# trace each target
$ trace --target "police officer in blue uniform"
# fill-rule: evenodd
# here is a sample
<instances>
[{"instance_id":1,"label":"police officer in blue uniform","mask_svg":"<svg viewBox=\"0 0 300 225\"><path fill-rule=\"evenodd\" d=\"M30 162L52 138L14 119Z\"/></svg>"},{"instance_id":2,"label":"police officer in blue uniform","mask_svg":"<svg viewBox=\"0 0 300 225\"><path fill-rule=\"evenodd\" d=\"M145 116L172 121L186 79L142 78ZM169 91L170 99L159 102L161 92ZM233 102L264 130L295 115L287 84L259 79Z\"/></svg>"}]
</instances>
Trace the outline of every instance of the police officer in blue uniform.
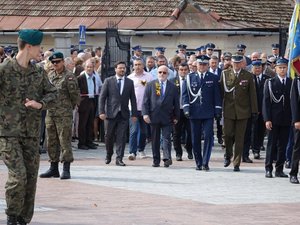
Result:
<instances>
[{"instance_id":1,"label":"police officer in blue uniform","mask_svg":"<svg viewBox=\"0 0 300 225\"><path fill-rule=\"evenodd\" d=\"M206 54L207 56L211 58L211 57L213 54L214 50L216 47L214 43L207 43L205 46Z\"/></svg>"},{"instance_id":2,"label":"police officer in blue uniform","mask_svg":"<svg viewBox=\"0 0 300 225\"><path fill-rule=\"evenodd\" d=\"M186 80L183 85L182 92L182 101L184 114L191 120L192 142L196 165L196 170L202 170L209 171L209 163L213 142L213 128L214 116L218 121L221 117L221 110L222 112L221 101L220 86L218 81L218 77L208 71L209 56L203 55L197 57L197 71L188 75ZM201 145L201 136L204 132L204 139L203 156L202 158Z\"/></svg>"},{"instance_id":3,"label":"police officer in blue uniform","mask_svg":"<svg viewBox=\"0 0 300 225\"><path fill-rule=\"evenodd\" d=\"M139 59L143 61L143 62L145 66L145 61L142 55L143 54L142 51L142 47L139 45L132 47L133 53L134 51L132 58L131 56L130 64L133 65L133 61L137 59Z\"/></svg>"}]
</instances>

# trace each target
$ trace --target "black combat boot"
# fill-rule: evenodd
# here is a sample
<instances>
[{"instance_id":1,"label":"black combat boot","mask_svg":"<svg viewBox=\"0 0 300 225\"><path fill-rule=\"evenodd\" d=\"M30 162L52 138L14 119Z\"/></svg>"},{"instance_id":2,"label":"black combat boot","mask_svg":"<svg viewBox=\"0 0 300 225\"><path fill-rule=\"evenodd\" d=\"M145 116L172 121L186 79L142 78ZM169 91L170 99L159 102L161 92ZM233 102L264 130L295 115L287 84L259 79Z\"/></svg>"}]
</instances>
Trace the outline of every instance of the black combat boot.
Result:
<instances>
[{"instance_id":1,"label":"black combat boot","mask_svg":"<svg viewBox=\"0 0 300 225\"><path fill-rule=\"evenodd\" d=\"M64 162L63 167L63 171L60 177L60 179L69 179L71 178L70 171L70 162Z\"/></svg>"},{"instance_id":2,"label":"black combat boot","mask_svg":"<svg viewBox=\"0 0 300 225\"><path fill-rule=\"evenodd\" d=\"M22 217L18 216L17 219L17 225L27 225L27 224Z\"/></svg>"},{"instance_id":3,"label":"black combat boot","mask_svg":"<svg viewBox=\"0 0 300 225\"><path fill-rule=\"evenodd\" d=\"M60 176L58 168L58 162L51 162L50 168L44 173L40 174L40 178L45 178L58 177Z\"/></svg>"},{"instance_id":4,"label":"black combat boot","mask_svg":"<svg viewBox=\"0 0 300 225\"><path fill-rule=\"evenodd\" d=\"M17 220L16 216L7 216L7 225L17 225Z\"/></svg>"}]
</instances>

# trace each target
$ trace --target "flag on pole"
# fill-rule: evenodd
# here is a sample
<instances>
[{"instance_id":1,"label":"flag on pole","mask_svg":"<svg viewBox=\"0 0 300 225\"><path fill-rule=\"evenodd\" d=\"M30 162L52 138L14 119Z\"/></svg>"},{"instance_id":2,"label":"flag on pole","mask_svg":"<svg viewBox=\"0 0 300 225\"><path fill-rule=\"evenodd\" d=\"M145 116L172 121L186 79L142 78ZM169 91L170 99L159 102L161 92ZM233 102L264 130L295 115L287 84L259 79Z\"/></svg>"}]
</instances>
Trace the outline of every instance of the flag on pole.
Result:
<instances>
[{"instance_id":1,"label":"flag on pole","mask_svg":"<svg viewBox=\"0 0 300 225\"><path fill-rule=\"evenodd\" d=\"M300 10L300 0L295 0L295 6L293 14L291 20L289 28L289 39L288 39L286 55L289 59L289 68L288 73L290 77L295 78L296 74L300 75L300 16L299 18Z\"/></svg>"}]
</instances>

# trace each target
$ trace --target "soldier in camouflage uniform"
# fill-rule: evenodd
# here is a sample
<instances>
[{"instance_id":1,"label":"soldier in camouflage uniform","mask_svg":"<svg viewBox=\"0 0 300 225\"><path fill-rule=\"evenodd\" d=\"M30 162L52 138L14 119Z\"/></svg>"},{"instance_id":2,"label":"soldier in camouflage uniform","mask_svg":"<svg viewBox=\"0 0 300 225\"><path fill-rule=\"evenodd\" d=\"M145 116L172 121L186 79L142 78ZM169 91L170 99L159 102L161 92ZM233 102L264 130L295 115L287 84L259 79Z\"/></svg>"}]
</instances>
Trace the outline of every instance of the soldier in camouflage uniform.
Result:
<instances>
[{"instance_id":1,"label":"soldier in camouflage uniform","mask_svg":"<svg viewBox=\"0 0 300 225\"><path fill-rule=\"evenodd\" d=\"M22 30L19 32L18 45L19 51L16 57L5 61L0 66L0 155L8 169L8 179L5 186L6 190L6 199L7 207L6 211L7 217L7 225L24 225L30 222L33 216L36 187L39 165L39 140L41 116L41 110L51 107L57 98L57 89L50 83L45 71L40 67L31 63L31 59L38 60L40 56L40 44L43 37L43 33L37 30Z\"/></svg>"},{"instance_id":2,"label":"soldier in camouflage uniform","mask_svg":"<svg viewBox=\"0 0 300 225\"><path fill-rule=\"evenodd\" d=\"M72 113L75 106L79 102L80 98L78 85L76 77L64 67L64 55L60 52L54 52L49 58L49 59L53 65L54 70L48 74L51 83L54 84L58 91L58 101L54 108L49 109L46 117L47 141L47 147L51 165L49 170L39 176L42 178L59 177L62 179L70 179L70 163L74 161L73 156L71 143L72 129ZM60 177L58 167L59 161L63 163L63 171Z\"/></svg>"}]
</instances>

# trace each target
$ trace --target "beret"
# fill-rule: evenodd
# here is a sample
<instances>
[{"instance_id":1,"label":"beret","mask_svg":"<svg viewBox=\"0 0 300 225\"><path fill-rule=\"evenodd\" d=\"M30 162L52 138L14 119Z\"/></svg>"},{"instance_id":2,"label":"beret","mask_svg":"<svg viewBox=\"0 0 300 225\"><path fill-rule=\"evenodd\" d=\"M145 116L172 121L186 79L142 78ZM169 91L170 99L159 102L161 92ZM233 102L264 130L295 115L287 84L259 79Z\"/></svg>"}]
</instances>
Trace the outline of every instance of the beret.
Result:
<instances>
[{"instance_id":1,"label":"beret","mask_svg":"<svg viewBox=\"0 0 300 225\"><path fill-rule=\"evenodd\" d=\"M64 59L63 53L56 51L58 52L54 52L49 58L50 62L51 61L54 59Z\"/></svg>"},{"instance_id":2,"label":"beret","mask_svg":"<svg viewBox=\"0 0 300 225\"><path fill-rule=\"evenodd\" d=\"M43 37L43 32L39 31L40 30L30 29L23 29L19 31L19 38L25 42L29 44L34 46L36 45L40 45L42 41Z\"/></svg>"}]
</instances>

